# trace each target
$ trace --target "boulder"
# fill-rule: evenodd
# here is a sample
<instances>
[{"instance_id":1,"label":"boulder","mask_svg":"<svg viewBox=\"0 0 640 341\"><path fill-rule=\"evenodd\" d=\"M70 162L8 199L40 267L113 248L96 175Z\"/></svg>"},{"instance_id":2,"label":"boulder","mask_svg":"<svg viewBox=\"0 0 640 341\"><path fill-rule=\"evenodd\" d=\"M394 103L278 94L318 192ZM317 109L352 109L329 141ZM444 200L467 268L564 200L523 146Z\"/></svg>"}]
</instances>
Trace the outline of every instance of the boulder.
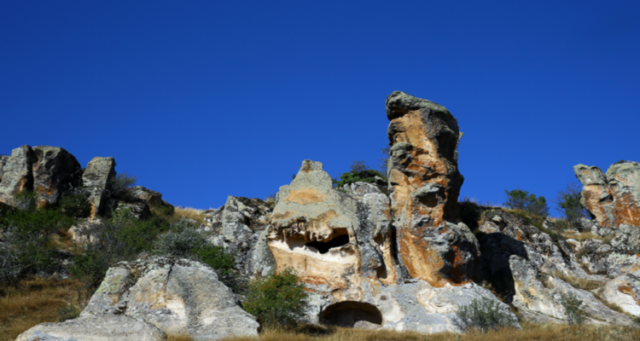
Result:
<instances>
[{"instance_id":1,"label":"boulder","mask_svg":"<svg viewBox=\"0 0 640 341\"><path fill-rule=\"evenodd\" d=\"M640 316L640 271L635 272L622 275L610 281L603 287L598 290L598 295L608 304L617 306L625 312L634 316Z\"/></svg>"},{"instance_id":2,"label":"boulder","mask_svg":"<svg viewBox=\"0 0 640 341\"><path fill-rule=\"evenodd\" d=\"M510 259L510 266L515 284L515 293L512 303L515 307L531 316L539 313L555 320L567 322L567 313L561 302L562 298L572 295L583 303L581 307L589 318L586 322L599 325L602 321L612 324L633 326L633 321L625 315L612 310L596 298L591 292L576 288L560 279L548 274L541 274L528 260L513 254Z\"/></svg>"},{"instance_id":3,"label":"boulder","mask_svg":"<svg viewBox=\"0 0 640 341\"><path fill-rule=\"evenodd\" d=\"M32 148L36 157L36 161L33 165L34 189L36 196L36 203L38 207L46 207L51 205L55 205L64 193L77 188L81 185L82 179L82 168L76 158L63 148L46 146L37 146Z\"/></svg>"},{"instance_id":4,"label":"boulder","mask_svg":"<svg viewBox=\"0 0 640 341\"><path fill-rule=\"evenodd\" d=\"M13 150L11 156L7 157L3 157L2 174L0 181L0 202L13 206L16 206L14 194L26 191L32 191L34 183L33 172L33 165L37 160L36 156L31 147L24 145Z\"/></svg>"},{"instance_id":5,"label":"boulder","mask_svg":"<svg viewBox=\"0 0 640 341\"><path fill-rule=\"evenodd\" d=\"M162 194L158 192L148 189L142 186L137 186L130 188L129 192L132 197L138 200L147 202L149 206L161 207L167 210L167 213L172 214L174 210L174 206L162 199Z\"/></svg>"},{"instance_id":6,"label":"boulder","mask_svg":"<svg viewBox=\"0 0 640 341\"><path fill-rule=\"evenodd\" d=\"M120 315L105 315L101 316L93 316L74 319L59 323L43 323L35 326L29 329L17 337L16 341L129 341L133 340L140 341L160 341L168 339L165 333L152 324L126 316Z\"/></svg>"},{"instance_id":7,"label":"boulder","mask_svg":"<svg viewBox=\"0 0 640 341\"><path fill-rule=\"evenodd\" d=\"M621 161L612 165L605 174L596 166L589 167L581 164L574 166L574 173L583 186L581 202L593 214L599 226L610 228L615 228L622 224L640 227L640 164L636 162Z\"/></svg>"},{"instance_id":8,"label":"boulder","mask_svg":"<svg viewBox=\"0 0 640 341\"><path fill-rule=\"evenodd\" d=\"M108 211L108 204L109 190L116 175L115 169L116 163L114 157L94 157L88 164L83 174L83 186L89 191L90 195L91 210L90 219L94 219L98 215L105 215Z\"/></svg>"},{"instance_id":9,"label":"boulder","mask_svg":"<svg viewBox=\"0 0 640 341\"><path fill-rule=\"evenodd\" d=\"M208 266L192 260L163 257L148 257L132 262L121 262L110 268L100 286L82 313L81 317L112 315L122 315L151 323L169 335L186 335L197 341L216 340L236 336L256 336L259 326L255 318L241 309L232 291L219 281L216 272Z\"/></svg>"},{"instance_id":10,"label":"boulder","mask_svg":"<svg viewBox=\"0 0 640 341\"><path fill-rule=\"evenodd\" d=\"M446 108L430 101L413 97L405 93L396 91L389 95L386 102L386 113L390 122L388 133L391 147L387 173L391 192L391 207L397 230L399 259L412 278L420 278L436 286L448 283L465 283L475 278L479 255L477 240L468 228L460 222L458 200L459 191L464 179L458 170L457 159L457 146L461 136L457 121Z\"/></svg>"},{"instance_id":11,"label":"boulder","mask_svg":"<svg viewBox=\"0 0 640 341\"><path fill-rule=\"evenodd\" d=\"M93 220L80 221L69 228L68 232L71 239L74 243L79 244L95 243L99 234L97 232L103 224L102 219L97 218Z\"/></svg>"}]
</instances>

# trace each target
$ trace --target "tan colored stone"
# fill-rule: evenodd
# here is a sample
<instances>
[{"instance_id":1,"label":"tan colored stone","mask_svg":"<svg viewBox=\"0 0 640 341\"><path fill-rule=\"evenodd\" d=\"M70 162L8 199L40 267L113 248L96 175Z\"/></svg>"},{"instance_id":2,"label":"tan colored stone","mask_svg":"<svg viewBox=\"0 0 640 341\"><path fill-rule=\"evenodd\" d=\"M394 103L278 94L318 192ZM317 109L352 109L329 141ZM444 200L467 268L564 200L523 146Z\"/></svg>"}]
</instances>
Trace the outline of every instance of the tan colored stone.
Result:
<instances>
[{"instance_id":1,"label":"tan colored stone","mask_svg":"<svg viewBox=\"0 0 640 341\"><path fill-rule=\"evenodd\" d=\"M401 92L394 92L387 99L387 115L391 122L388 131L391 146L388 172L389 184L391 191L391 208L395 219L398 232L398 247L401 260L411 277L422 279L435 286L441 286L447 283L462 283L473 279L478 257L477 241L464 225L459 225L459 210L457 201L463 178L457 168L457 146L460 136L457 122L447 109L435 103L414 97Z\"/></svg>"}]
</instances>

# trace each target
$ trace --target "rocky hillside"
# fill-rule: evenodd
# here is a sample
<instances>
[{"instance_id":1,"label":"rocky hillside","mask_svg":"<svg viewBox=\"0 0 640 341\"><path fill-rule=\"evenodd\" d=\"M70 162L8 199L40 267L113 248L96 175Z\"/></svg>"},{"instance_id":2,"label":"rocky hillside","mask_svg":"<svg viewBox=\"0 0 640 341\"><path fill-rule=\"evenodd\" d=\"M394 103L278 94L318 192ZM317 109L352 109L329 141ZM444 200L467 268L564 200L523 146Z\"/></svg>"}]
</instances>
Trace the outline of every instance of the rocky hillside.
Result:
<instances>
[{"instance_id":1,"label":"rocky hillside","mask_svg":"<svg viewBox=\"0 0 640 341\"><path fill-rule=\"evenodd\" d=\"M593 217L567 227L558 221L500 207L485 206L457 200L464 180L458 169L457 148L462 136L456 118L443 106L396 91L385 101L390 145L387 179L378 178L373 182L354 182L337 189L320 161L304 160L292 183L281 187L273 201L229 196L224 206L203 213L204 219L194 226L210 245L222 247L235 256L235 273L254 279L291 268L299 275L309 293L308 308L301 318L309 322L363 328L434 333L446 331L464 332L455 312L475 301L491 301L501 313L514 321L538 323L572 323L573 316L566 303L568 298L578 302L588 324L633 326L640 313L640 163L623 162L612 165L606 174L596 167L574 166L575 175L583 185L582 202ZM193 260L144 254L137 259L112 265L80 317L61 323L42 323L23 333L17 340L162 340L168 335L187 335L196 340L215 340L234 335L256 335L260 327L255 318L242 309L239 299L212 268ZM0 200L5 213L22 207L25 193L35 192L35 204L41 209L56 208L69 193L84 192L91 210L72 230L76 244L102 238L90 227L122 209L143 220L158 214L170 215L173 209L159 193L140 187L119 189L113 158L94 158L83 170L74 157L62 148L21 146L0 159Z\"/></svg>"}]
</instances>

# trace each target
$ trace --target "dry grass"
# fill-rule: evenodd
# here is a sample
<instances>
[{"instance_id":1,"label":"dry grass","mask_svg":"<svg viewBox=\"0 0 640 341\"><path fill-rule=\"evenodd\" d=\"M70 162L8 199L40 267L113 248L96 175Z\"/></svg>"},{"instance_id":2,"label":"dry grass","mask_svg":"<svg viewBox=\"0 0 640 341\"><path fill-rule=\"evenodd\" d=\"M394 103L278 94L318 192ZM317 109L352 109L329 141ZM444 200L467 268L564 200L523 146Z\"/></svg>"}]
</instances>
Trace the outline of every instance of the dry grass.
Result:
<instances>
[{"instance_id":1,"label":"dry grass","mask_svg":"<svg viewBox=\"0 0 640 341\"><path fill-rule=\"evenodd\" d=\"M41 279L31 279L20 282L16 287L8 287L0 288L0 341L14 340L18 335L35 325L45 322L58 322L60 312L63 307L69 306L78 311L82 310L82 302L79 302L77 290L82 284L71 280Z\"/></svg>"},{"instance_id":2,"label":"dry grass","mask_svg":"<svg viewBox=\"0 0 640 341\"><path fill-rule=\"evenodd\" d=\"M258 337L238 337L225 339L225 341L348 341L455 341L526 341L532 340L557 341L614 340L625 341L640 340L640 329L636 328L612 327L578 326L556 325L543 325L525 324L522 329L507 328L486 333L472 332L462 335L446 333L427 335L412 332L378 331L371 331L341 328L337 328L334 333L327 335L314 336L302 333L267 330Z\"/></svg>"},{"instance_id":3,"label":"dry grass","mask_svg":"<svg viewBox=\"0 0 640 341\"><path fill-rule=\"evenodd\" d=\"M610 236L602 237L598 235L591 233L592 232L576 233L571 231L567 231L562 233L563 237L565 237L565 239L573 239L582 242L588 239L594 239L599 240L605 243L609 243L611 240L615 238L615 236Z\"/></svg>"},{"instance_id":4,"label":"dry grass","mask_svg":"<svg viewBox=\"0 0 640 341\"><path fill-rule=\"evenodd\" d=\"M602 287L605 283L590 280L573 276L569 276L559 272L555 272L551 275L560 279L576 288L586 290L588 291Z\"/></svg>"},{"instance_id":5,"label":"dry grass","mask_svg":"<svg viewBox=\"0 0 640 341\"><path fill-rule=\"evenodd\" d=\"M204 224L204 220L205 218L204 214L204 210L195 209L195 208L176 207L173 215L173 219L179 220L184 218L188 219L192 219L196 221L200 224Z\"/></svg>"}]
</instances>

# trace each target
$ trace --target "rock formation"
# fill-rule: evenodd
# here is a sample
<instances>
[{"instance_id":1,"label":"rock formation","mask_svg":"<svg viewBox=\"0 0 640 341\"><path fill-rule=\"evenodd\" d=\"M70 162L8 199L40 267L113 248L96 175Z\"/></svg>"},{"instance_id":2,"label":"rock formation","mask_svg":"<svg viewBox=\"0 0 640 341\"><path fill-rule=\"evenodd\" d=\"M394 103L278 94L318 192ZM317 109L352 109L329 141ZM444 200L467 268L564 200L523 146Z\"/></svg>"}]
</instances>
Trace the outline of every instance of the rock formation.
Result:
<instances>
[{"instance_id":1,"label":"rock formation","mask_svg":"<svg viewBox=\"0 0 640 341\"><path fill-rule=\"evenodd\" d=\"M394 92L386 100L386 113L390 122L388 133L391 147L387 173L391 190L391 206L398 234L398 250L400 260L412 278L420 278L438 287L446 283L463 283L474 279L479 254L477 241L475 237L459 219L458 197L463 178L457 167L457 147L461 134L456 120L447 109L435 103L414 97L402 92Z\"/></svg>"},{"instance_id":2,"label":"rock formation","mask_svg":"<svg viewBox=\"0 0 640 341\"><path fill-rule=\"evenodd\" d=\"M640 227L640 163L621 161L612 165L605 174L596 166L589 167L581 164L574 166L575 175L583 185L581 203L593 214L599 226L610 228L615 228L622 224Z\"/></svg>"},{"instance_id":3,"label":"rock formation","mask_svg":"<svg viewBox=\"0 0 640 341\"><path fill-rule=\"evenodd\" d=\"M14 194L26 191L32 191L34 182L32 168L33 165L36 161L36 157L31 147L24 145L13 150L11 156L3 157L2 168L2 172L0 180L0 202L14 206L16 205Z\"/></svg>"},{"instance_id":4,"label":"rock formation","mask_svg":"<svg viewBox=\"0 0 640 341\"><path fill-rule=\"evenodd\" d=\"M106 213L108 206L107 202L108 196L108 192L116 175L115 168L116 164L113 157L94 157L88 164L83 174L83 183L90 193L91 212L90 219L94 219L98 215L103 215Z\"/></svg>"},{"instance_id":5,"label":"rock formation","mask_svg":"<svg viewBox=\"0 0 640 341\"><path fill-rule=\"evenodd\" d=\"M208 266L191 260L162 257L153 257L131 262L122 262L109 269L102 283L81 315L81 319L92 316L122 315L150 323L166 333L176 335L187 335L197 341L217 340L232 336L257 335L259 325L253 317L241 309L230 289L220 282L214 270Z\"/></svg>"},{"instance_id":6,"label":"rock formation","mask_svg":"<svg viewBox=\"0 0 640 341\"><path fill-rule=\"evenodd\" d=\"M38 207L43 207L56 204L64 192L72 190L81 186L82 168L76 158L64 149L57 147L41 146L37 146L33 148L37 161L33 164L34 190L36 194L36 202Z\"/></svg>"}]
</instances>

